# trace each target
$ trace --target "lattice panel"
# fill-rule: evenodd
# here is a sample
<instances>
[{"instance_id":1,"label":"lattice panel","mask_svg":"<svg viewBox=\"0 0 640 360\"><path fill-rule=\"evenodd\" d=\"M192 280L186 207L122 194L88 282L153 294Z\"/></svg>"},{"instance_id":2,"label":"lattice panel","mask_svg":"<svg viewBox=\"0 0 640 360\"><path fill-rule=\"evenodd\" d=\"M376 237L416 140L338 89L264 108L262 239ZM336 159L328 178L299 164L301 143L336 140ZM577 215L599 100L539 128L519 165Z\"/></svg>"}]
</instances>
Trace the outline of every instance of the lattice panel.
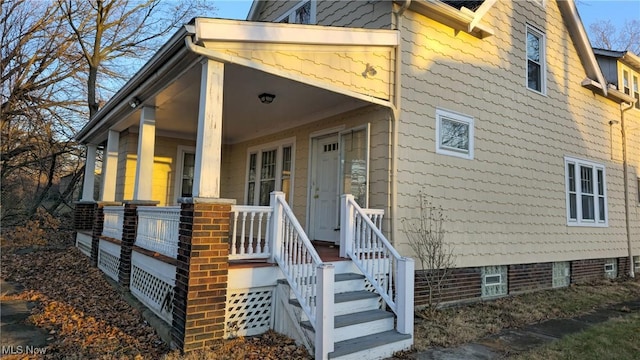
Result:
<instances>
[{"instance_id":1,"label":"lattice panel","mask_svg":"<svg viewBox=\"0 0 640 360\"><path fill-rule=\"evenodd\" d=\"M119 267L120 262L119 257L113 255L101 249L100 248L98 256L98 268L102 270L106 274L114 280L118 281Z\"/></svg>"},{"instance_id":2,"label":"lattice panel","mask_svg":"<svg viewBox=\"0 0 640 360\"><path fill-rule=\"evenodd\" d=\"M378 293L374 287L369 280L365 278L364 281L365 281L365 285L364 286L365 290L374 293ZM378 275L377 279L378 281L382 286L385 290L388 285L387 284L387 279L386 275L382 274L384 275ZM379 303L379 308L384 308L385 306L385 302L383 298L379 296L378 305Z\"/></svg>"},{"instance_id":3,"label":"lattice panel","mask_svg":"<svg viewBox=\"0 0 640 360\"><path fill-rule=\"evenodd\" d=\"M269 329L271 323L273 287L263 287L250 289L229 293L227 297L227 305L225 327L226 337L247 336L261 334Z\"/></svg>"},{"instance_id":4,"label":"lattice panel","mask_svg":"<svg viewBox=\"0 0 640 360\"><path fill-rule=\"evenodd\" d=\"M172 307L174 292L174 285L170 284L154 275L132 264L131 281L130 288L132 293L151 310L164 320L171 324L172 320Z\"/></svg>"}]
</instances>

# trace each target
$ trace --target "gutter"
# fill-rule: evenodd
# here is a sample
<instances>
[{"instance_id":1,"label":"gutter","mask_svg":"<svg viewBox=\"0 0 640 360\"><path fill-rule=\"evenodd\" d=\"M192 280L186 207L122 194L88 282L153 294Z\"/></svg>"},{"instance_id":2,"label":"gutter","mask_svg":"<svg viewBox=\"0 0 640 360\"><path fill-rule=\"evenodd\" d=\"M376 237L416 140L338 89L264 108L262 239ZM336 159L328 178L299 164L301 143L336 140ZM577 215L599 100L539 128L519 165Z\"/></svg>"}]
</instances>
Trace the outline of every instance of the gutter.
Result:
<instances>
[{"instance_id":1,"label":"gutter","mask_svg":"<svg viewBox=\"0 0 640 360\"><path fill-rule=\"evenodd\" d=\"M622 142L623 160L623 178L624 194L625 216L625 222L627 239L629 268L629 276L634 279L635 276L632 249L631 234L629 214L629 197L628 174L628 165L626 143L625 113L626 112L634 107L634 102L630 102L626 108L624 108L625 103L620 103L621 131Z\"/></svg>"},{"instance_id":2,"label":"gutter","mask_svg":"<svg viewBox=\"0 0 640 360\"><path fill-rule=\"evenodd\" d=\"M390 235L393 243L395 243L397 238L397 181L397 176L398 172L397 165L399 123L401 110L401 76L402 54L402 38L400 35L396 49L396 54L394 74L395 79L394 104L391 121L389 139L391 143L390 156L391 178L389 182L389 191L390 197L389 201ZM402 22L402 16L411 4L411 0L405 0L399 10L394 12L396 19L395 29L400 30Z\"/></svg>"}]
</instances>

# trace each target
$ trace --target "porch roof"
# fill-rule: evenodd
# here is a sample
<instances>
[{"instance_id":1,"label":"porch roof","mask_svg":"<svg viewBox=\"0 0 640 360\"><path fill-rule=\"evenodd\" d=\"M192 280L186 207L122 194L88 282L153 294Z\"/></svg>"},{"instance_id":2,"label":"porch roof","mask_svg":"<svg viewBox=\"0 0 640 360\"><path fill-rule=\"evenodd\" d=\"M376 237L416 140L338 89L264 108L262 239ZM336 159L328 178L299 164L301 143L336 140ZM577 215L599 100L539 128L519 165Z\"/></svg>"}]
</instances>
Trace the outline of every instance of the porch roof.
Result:
<instances>
[{"instance_id":1,"label":"porch roof","mask_svg":"<svg viewBox=\"0 0 640 360\"><path fill-rule=\"evenodd\" d=\"M371 30L288 24L261 23L231 20L196 18L173 36L96 114L75 136L80 142L98 144L105 141L109 129L121 131L138 127L140 106L130 106L130 100L138 100L141 105L159 108L157 121L161 136L163 129L179 137L195 133L197 122L185 120L197 118L200 74L199 59L209 58L228 65L225 69L224 118L261 118L266 115L264 105L257 100L257 95L262 92L281 91L275 95L284 103L286 94L291 95L286 108L270 107L273 117L282 116L282 112L291 111L290 116L305 110L306 121L332 115L331 111L345 111L372 103L392 107L395 52L400 37L396 30ZM277 62L284 61L277 56L282 53L299 54L299 63L288 61L289 68L285 68ZM227 141L240 141L239 135L247 136L246 132L231 127L225 129ZM347 53L351 56L347 62L339 57ZM317 77L313 71L325 71L323 76ZM377 79L372 80L367 71L374 75L378 73ZM321 57L334 54L335 59ZM248 88L247 81L255 86Z\"/></svg>"}]
</instances>

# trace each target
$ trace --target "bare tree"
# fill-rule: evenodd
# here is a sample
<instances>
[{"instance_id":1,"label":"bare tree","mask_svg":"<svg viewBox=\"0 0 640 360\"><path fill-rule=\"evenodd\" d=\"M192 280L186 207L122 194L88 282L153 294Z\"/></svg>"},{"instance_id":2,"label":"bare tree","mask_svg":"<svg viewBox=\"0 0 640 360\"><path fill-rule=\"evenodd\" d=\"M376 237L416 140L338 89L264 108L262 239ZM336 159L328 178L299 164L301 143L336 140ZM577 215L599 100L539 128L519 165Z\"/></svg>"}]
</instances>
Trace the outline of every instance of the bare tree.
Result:
<instances>
[{"instance_id":1,"label":"bare tree","mask_svg":"<svg viewBox=\"0 0 640 360\"><path fill-rule=\"evenodd\" d=\"M419 208L418 218L414 220L402 219L403 229L411 247L420 263L422 271L416 273L417 278L423 280L427 287L428 293L428 309L432 315L441 302L443 285L455 263L455 258L452 248L445 241L445 218L442 207L434 206L428 199L427 195L422 191L418 194Z\"/></svg>"},{"instance_id":2,"label":"bare tree","mask_svg":"<svg viewBox=\"0 0 640 360\"><path fill-rule=\"evenodd\" d=\"M17 0L0 0L0 48L2 87L0 113L1 135L0 178L2 182L2 202L1 219L4 226L18 224L35 215L39 207L47 205L50 212L54 212L65 200L58 197L54 206L50 201L51 190L57 185L57 179L77 167L77 150L70 138L74 131L73 120L79 118L78 107L81 103L70 96L72 86L64 86L72 83L77 71L78 58L68 51L73 44L66 30L66 24L54 5L44 6L33 6ZM71 190L63 188L62 193L70 194Z\"/></svg>"},{"instance_id":3,"label":"bare tree","mask_svg":"<svg viewBox=\"0 0 640 360\"><path fill-rule=\"evenodd\" d=\"M594 47L610 50L625 51L630 51L636 55L640 55L640 20L632 19L634 20L628 20L618 29L611 20L602 20L596 23L592 23L589 27L591 35L590 39Z\"/></svg>"},{"instance_id":4,"label":"bare tree","mask_svg":"<svg viewBox=\"0 0 640 360\"><path fill-rule=\"evenodd\" d=\"M132 63L139 64L140 59L146 59L156 50L169 33L189 20L189 16L203 15L214 10L212 6L206 4L204 0L188 0L176 2L169 2L157 0L57 0L60 9L63 13L76 40L77 50L84 61L86 68L86 80L87 102L91 118L98 111L101 102L131 75L133 71L121 71ZM104 96L99 96L100 89L105 91Z\"/></svg>"}]
</instances>

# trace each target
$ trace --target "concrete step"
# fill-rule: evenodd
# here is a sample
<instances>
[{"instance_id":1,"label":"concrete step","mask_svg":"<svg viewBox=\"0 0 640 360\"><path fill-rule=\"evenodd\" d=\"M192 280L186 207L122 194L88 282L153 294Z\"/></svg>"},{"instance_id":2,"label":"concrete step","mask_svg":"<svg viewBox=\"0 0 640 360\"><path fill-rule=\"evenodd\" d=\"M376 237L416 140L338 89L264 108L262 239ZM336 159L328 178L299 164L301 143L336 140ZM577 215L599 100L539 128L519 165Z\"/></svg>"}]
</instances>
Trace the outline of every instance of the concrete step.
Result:
<instances>
[{"instance_id":1,"label":"concrete step","mask_svg":"<svg viewBox=\"0 0 640 360\"><path fill-rule=\"evenodd\" d=\"M373 334L388 331L394 329L394 314L380 309L358 312L334 317L334 342L342 341ZM313 334L314 330L309 321L302 321L301 326Z\"/></svg>"},{"instance_id":2,"label":"concrete step","mask_svg":"<svg viewBox=\"0 0 640 360\"><path fill-rule=\"evenodd\" d=\"M354 273L344 273L340 274L335 274L334 289L334 293L343 293L357 291L365 290L365 281L364 283L365 276L360 274Z\"/></svg>"},{"instance_id":3,"label":"concrete step","mask_svg":"<svg viewBox=\"0 0 640 360\"><path fill-rule=\"evenodd\" d=\"M334 294L334 316L342 315L359 312L370 310L374 310L379 308L379 295L364 290ZM289 303L301 309L298 299L289 299ZM308 320L305 313L301 311L302 317L301 321L305 321Z\"/></svg>"},{"instance_id":4,"label":"concrete step","mask_svg":"<svg viewBox=\"0 0 640 360\"><path fill-rule=\"evenodd\" d=\"M401 334L394 330L382 332L338 342L334 344L334 351L328 354L330 359L351 360L360 360L365 359L369 360L390 358L395 352L410 348L412 344L412 340L411 335Z\"/></svg>"}]
</instances>

